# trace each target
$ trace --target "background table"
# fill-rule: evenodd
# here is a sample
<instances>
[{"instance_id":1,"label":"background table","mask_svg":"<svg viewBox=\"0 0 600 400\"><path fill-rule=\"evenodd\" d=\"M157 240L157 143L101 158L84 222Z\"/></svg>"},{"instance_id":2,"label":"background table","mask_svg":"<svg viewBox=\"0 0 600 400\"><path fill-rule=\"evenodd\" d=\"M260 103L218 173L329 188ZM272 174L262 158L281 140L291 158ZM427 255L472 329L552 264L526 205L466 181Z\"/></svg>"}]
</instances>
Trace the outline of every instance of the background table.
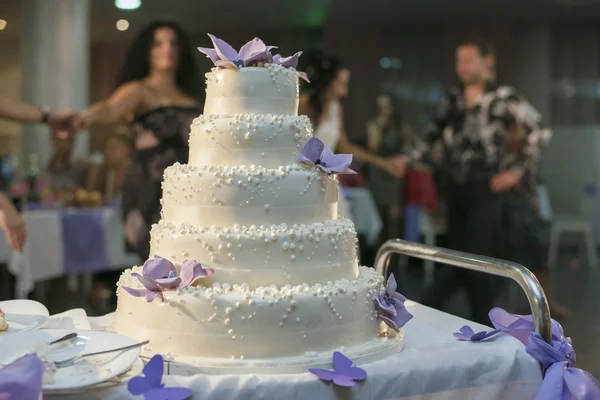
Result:
<instances>
[{"instance_id":1,"label":"background table","mask_svg":"<svg viewBox=\"0 0 600 400\"><path fill-rule=\"evenodd\" d=\"M18 298L23 298L35 288L35 283L67 275L88 275L92 273L136 265L139 261L136 256L125 252L123 227L119 209L107 207L93 210L81 210L73 209L57 210L25 211L23 215L28 237L23 251L19 253L10 251L3 235L0 239L0 261L7 262L9 269L16 277L16 294ZM69 266L65 259L64 247L76 245L68 242L86 234L91 228L101 230L102 240L93 240L76 244L82 246L88 246L87 251L88 257L83 257L75 268ZM78 213L97 213L98 226L87 226L83 224L65 224L63 220L65 216L76 217Z\"/></svg>"},{"instance_id":2,"label":"background table","mask_svg":"<svg viewBox=\"0 0 600 400\"><path fill-rule=\"evenodd\" d=\"M362 366L368 372L368 379L349 390L335 387L318 379L310 373L291 375L197 375L188 377L178 376L165 376L162 381L168 386L186 386L194 391L193 399L264 400L279 399L293 400L308 399L331 400L347 399L364 400L516 400L533 399L541 384L542 378L538 363L526 353L523 345L511 336L501 335L488 342L473 343L458 341L451 335L466 323L476 328L486 328L457 317L409 301L405 304L415 317L405 327L405 347L402 352L387 359ZM133 398L124 385L106 391L89 391L85 393L86 400L116 400ZM89 319L92 329L102 330L112 322L113 314L102 317ZM45 396L46 399L77 399L82 397L74 396Z\"/></svg>"},{"instance_id":3,"label":"background table","mask_svg":"<svg viewBox=\"0 0 600 400\"><path fill-rule=\"evenodd\" d=\"M349 203L350 211L355 228L357 233L365 236L369 245L374 245L382 228L383 224L372 195L368 188L360 187L342 187L342 191Z\"/></svg>"}]
</instances>

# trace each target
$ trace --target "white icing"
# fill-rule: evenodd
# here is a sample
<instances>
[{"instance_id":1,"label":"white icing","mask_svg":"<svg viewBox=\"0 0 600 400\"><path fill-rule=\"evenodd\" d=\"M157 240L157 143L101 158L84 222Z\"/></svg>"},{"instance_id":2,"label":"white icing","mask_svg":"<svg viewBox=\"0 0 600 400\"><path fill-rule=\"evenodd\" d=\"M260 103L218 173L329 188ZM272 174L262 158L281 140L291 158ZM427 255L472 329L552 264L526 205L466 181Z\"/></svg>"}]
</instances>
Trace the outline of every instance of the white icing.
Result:
<instances>
[{"instance_id":1,"label":"white icing","mask_svg":"<svg viewBox=\"0 0 600 400\"><path fill-rule=\"evenodd\" d=\"M265 67L258 67L242 68L238 70L222 69L214 69L206 75L207 90L204 111L205 115L215 114L232 116L236 114L248 113L293 115L297 115L299 94L298 74L295 70L272 64Z\"/></svg>"},{"instance_id":2,"label":"white icing","mask_svg":"<svg viewBox=\"0 0 600 400\"><path fill-rule=\"evenodd\" d=\"M244 165L259 165L269 168L275 168L295 162L304 144L311 136L312 130L309 119L305 116L296 116L249 114L238 114L232 117L217 115L201 116L195 119L191 127L189 165L216 165L221 166Z\"/></svg>"},{"instance_id":3,"label":"white icing","mask_svg":"<svg viewBox=\"0 0 600 400\"><path fill-rule=\"evenodd\" d=\"M274 169L252 166L227 167L203 166L195 166L176 164L166 169L163 184L163 216L166 221L174 223L184 223L198 227L206 227L215 226L232 228L236 225L266 225L286 223L290 225L295 224L305 224L337 219L338 186L336 178L329 176L318 169L300 164L284 166Z\"/></svg>"},{"instance_id":4,"label":"white icing","mask_svg":"<svg viewBox=\"0 0 600 400\"><path fill-rule=\"evenodd\" d=\"M149 338L154 352L169 352L174 355L228 358L265 359L293 355L303 356L307 354L360 344L378 336L381 327L373 305L373 297L383 289L383 278L372 269L361 267L358 280L340 280L314 285L292 285L260 287L253 290L245 286L233 285L226 288L220 284L215 284L211 287L200 286L179 292L165 291L165 303L156 300L148 304L144 298L134 297L118 288L119 304L116 315L115 330L140 340ZM140 268L136 267L122 274L119 286L141 288L138 280L131 276L131 272L140 272Z\"/></svg>"},{"instance_id":5,"label":"white icing","mask_svg":"<svg viewBox=\"0 0 600 400\"><path fill-rule=\"evenodd\" d=\"M202 282L227 282L231 284L245 284L252 288L267 284L279 285L308 283L313 284L341 279L356 279L358 272L356 241L356 234L352 222L341 218L333 221L295 226L279 225L270 227L238 226L232 229L208 228L199 228L182 224L173 224L163 221L155 225L151 232L151 254L166 258L179 265L186 259L193 259L206 264L215 270L214 274L210 279Z\"/></svg>"}]
</instances>

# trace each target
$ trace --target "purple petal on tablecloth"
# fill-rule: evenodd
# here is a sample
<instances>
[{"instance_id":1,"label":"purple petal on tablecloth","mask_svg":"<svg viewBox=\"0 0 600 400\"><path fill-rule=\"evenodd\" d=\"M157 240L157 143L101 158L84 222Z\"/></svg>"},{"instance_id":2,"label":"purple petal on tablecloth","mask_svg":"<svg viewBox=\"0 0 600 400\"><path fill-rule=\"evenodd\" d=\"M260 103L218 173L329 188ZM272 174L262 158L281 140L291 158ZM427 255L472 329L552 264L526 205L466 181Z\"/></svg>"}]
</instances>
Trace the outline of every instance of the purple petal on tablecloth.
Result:
<instances>
[{"instance_id":1,"label":"purple petal on tablecloth","mask_svg":"<svg viewBox=\"0 0 600 400\"><path fill-rule=\"evenodd\" d=\"M66 272L70 274L79 274L100 271L110 265L106 245L104 234L105 234L104 218L102 209L90 209L88 210L67 211L61 212L62 238L63 255Z\"/></svg>"},{"instance_id":2,"label":"purple petal on tablecloth","mask_svg":"<svg viewBox=\"0 0 600 400\"><path fill-rule=\"evenodd\" d=\"M18 400L25 399L37 400L42 398L42 387L44 368L40 359L34 354L28 354L0 369L0 399Z\"/></svg>"}]
</instances>

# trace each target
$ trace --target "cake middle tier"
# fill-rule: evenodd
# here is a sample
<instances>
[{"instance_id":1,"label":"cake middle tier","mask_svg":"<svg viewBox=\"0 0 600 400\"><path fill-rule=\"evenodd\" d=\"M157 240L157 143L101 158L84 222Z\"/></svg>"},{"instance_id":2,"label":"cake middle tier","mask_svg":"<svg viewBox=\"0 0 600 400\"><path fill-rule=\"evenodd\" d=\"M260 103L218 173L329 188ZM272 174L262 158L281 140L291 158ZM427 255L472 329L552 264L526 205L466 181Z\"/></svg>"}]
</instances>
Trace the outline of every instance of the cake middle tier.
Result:
<instances>
[{"instance_id":1,"label":"cake middle tier","mask_svg":"<svg viewBox=\"0 0 600 400\"><path fill-rule=\"evenodd\" d=\"M288 226L284 224L270 227L242 226L234 229L198 228L183 224L173 224L162 221L152 227L150 255L167 258L179 267L184 260L194 260L206 264L215 270L214 274L205 281L226 282L232 284L247 284L252 288L267 284L281 285L288 284L297 285L305 283L312 284L343 279L353 280L358 276L357 239L353 223L348 220L341 218L336 220L318 223Z\"/></svg>"},{"instance_id":2,"label":"cake middle tier","mask_svg":"<svg viewBox=\"0 0 600 400\"><path fill-rule=\"evenodd\" d=\"M275 224L307 224L337 219L338 184L336 178L328 175L317 169L298 164L272 169L253 166L223 167L207 166L191 166L176 163L166 169L164 174L162 208L164 220L173 223L183 223L198 227L209 227L232 228L236 225L260 225L269 226Z\"/></svg>"},{"instance_id":3,"label":"cake middle tier","mask_svg":"<svg viewBox=\"0 0 600 400\"><path fill-rule=\"evenodd\" d=\"M217 115L202 115L195 119L191 126L189 145L189 165L214 165L223 166L246 165L260 165L267 168L275 168L295 162L304 145L312 135L310 120L305 116L290 116L266 114L238 114L232 117Z\"/></svg>"}]
</instances>

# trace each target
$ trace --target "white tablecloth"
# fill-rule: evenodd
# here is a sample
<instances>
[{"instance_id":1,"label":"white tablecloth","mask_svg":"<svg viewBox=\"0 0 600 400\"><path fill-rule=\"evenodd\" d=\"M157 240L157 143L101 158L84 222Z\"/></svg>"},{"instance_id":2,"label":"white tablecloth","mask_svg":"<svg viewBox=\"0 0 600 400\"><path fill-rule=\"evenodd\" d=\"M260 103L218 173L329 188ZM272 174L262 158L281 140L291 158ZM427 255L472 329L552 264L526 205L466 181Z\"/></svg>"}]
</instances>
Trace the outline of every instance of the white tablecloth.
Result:
<instances>
[{"instance_id":1,"label":"white tablecloth","mask_svg":"<svg viewBox=\"0 0 600 400\"><path fill-rule=\"evenodd\" d=\"M225 375L221 376L197 375L188 377L178 376L165 376L162 381L168 386L184 386L194 390L194 399L243 400L281 400L317 399L322 400L351 399L356 400L480 400L522 400L533 399L541 383L542 378L538 363L526 353L523 345L511 336L501 335L488 342L472 343L458 341L451 335L464 324L469 324L477 329L478 325L409 301L406 305L415 317L405 327L405 347L402 352L387 359L362 366L368 372L368 378L351 389L337 388L318 379L310 373L291 375ZM85 392L85 400L116 400L133 398L124 385L109 390ZM104 317L90 318L91 328L100 329L109 324L112 318L110 314ZM46 396L45 399L81 399L81 395L67 396Z\"/></svg>"},{"instance_id":2,"label":"white tablecloth","mask_svg":"<svg viewBox=\"0 0 600 400\"><path fill-rule=\"evenodd\" d=\"M18 298L24 298L34 287L34 283L66 275L62 249L62 240L61 215L59 210L27 211L22 214L27 230L27 240L23 251L19 253L10 251L3 235L0 239L0 261L8 261L9 268L16 277L17 281L16 293ZM110 208L103 209L104 234L109 265L105 267L109 269L118 268L137 264L139 260L136 256L125 252L123 227L118 209Z\"/></svg>"}]
</instances>

